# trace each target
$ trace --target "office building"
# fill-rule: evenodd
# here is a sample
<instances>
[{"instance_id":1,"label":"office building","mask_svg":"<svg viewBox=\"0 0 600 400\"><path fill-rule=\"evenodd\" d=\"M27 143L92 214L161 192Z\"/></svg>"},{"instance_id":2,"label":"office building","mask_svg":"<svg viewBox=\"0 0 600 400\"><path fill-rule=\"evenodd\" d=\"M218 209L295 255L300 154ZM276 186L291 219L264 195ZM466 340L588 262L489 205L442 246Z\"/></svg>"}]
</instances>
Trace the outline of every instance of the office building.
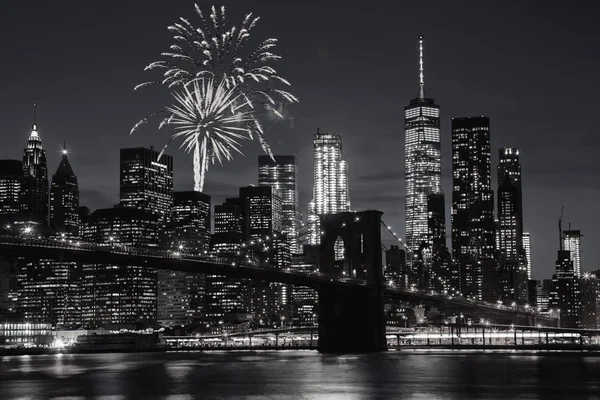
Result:
<instances>
[{"instance_id":1,"label":"office building","mask_svg":"<svg viewBox=\"0 0 600 400\"><path fill-rule=\"evenodd\" d=\"M550 309L559 309L560 315L560 326L566 328L581 328L581 296L580 283L579 279L575 276L573 264L569 251L560 249L558 253L556 264L556 271L552 278L553 282L552 290L550 296Z\"/></svg>"},{"instance_id":2,"label":"office building","mask_svg":"<svg viewBox=\"0 0 600 400\"><path fill-rule=\"evenodd\" d=\"M200 320L204 317L205 275L174 271L158 270L158 320L160 324L168 326L183 325ZM169 229L169 236L170 249L179 253L195 255L202 254L210 249L211 213L211 200L209 196L201 192L192 191L174 192L174 200L173 213Z\"/></svg>"},{"instance_id":3,"label":"office building","mask_svg":"<svg viewBox=\"0 0 600 400\"><path fill-rule=\"evenodd\" d=\"M564 249L570 253L571 260L573 261L574 273L576 277L581 277L581 239L583 235L581 234L580 230L570 230L570 229L563 232L563 242Z\"/></svg>"},{"instance_id":4,"label":"office building","mask_svg":"<svg viewBox=\"0 0 600 400\"><path fill-rule=\"evenodd\" d=\"M11 216L13 216L19 212L20 208L20 202L19 198L23 171L22 162L23 161L6 159L0 161L0 223L3 222L9 225L12 220Z\"/></svg>"},{"instance_id":5,"label":"office building","mask_svg":"<svg viewBox=\"0 0 600 400\"><path fill-rule=\"evenodd\" d=\"M411 100L404 110L405 156L405 203L406 243L408 248L407 261L414 275L416 267L415 263L419 258L419 251L425 243L430 248L428 233L428 216L427 201L429 194L441 194L441 149L440 126L440 108L433 99L425 96L423 60L423 37L419 38L419 96Z\"/></svg>"},{"instance_id":6,"label":"office building","mask_svg":"<svg viewBox=\"0 0 600 400\"><path fill-rule=\"evenodd\" d=\"M173 160L172 156L164 154L158 159L160 153L156 151L152 148L129 148L120 150L120 202L121 206L145 211L157 215L159 226L164 227L168 224L171 216L174 198L173 191Z\"/></svg>"},{"instance_id":7,"label":"office building","mask_svg":"<svg viewBox=\"0 0 600 400\"><path fill-rule=\"evenodd\" d=\"M553 283L552 279L545 279L541 280L536 280L536 298L535 305L539 312L548 312L550 308L550 296L552 291Z\"/></svg>"},{"instance_id":8,"label":"office building","mask_svg":"<svg viewBox=\"0 0 600 400\"><path fill-rule=\"evenodd\" d=\"M50 195L50 227L57 233L63 233L70 236L79 236L79 191L77 178L72 169L68 159L68 152L65 144L63 148L61 161L55 173L52 177Z\"/></svg>"},{"instance_id":9,"label":"office building","mask_svg":"<svg viewBox=\"0 0 600 400\"><path fill-rule=\"evenodd\" d=\"M83 264L82 269L82 323L88 327L96 327L111 323L131 323L139 321L151 321L157 319L157 270L142 266ZM131 208L117 207L97 210L90 216L84 228L84 240L99 243L108 247L124 245L128 246L158 248L158 215Z\"/></svg>"},{"instance_id":10,"label":"office building","mask_svg":"<svg viewBox=\"0 0 600 400\"><path fill-rule=\"evenodd\" d=\"M527 300L527 262L523 239L523 217L521 171L519 156L519 150L515 148L500 148L499 153L498 176L498 223L497 228L499 264L500 299L507 303L517 302L517 304L525 304Z\"/></svg>"},{"instance_id":11,"label":"office building","mask_svg":"<svg viewBox=\"0 0 600 400\"><path fill-rule=\"evenodd\" d=\"M391 245L389 248L385 250L385 264L384 275L386 283L395 285L397 287L404 289L408 288L408 274L406 268L406 252L397 245Z\"/></svg>"},{"instance_id":12,"label":"office building","mask_svg":"<svg viewBox=\"0 0 600 400\"><path fill-rule=\"evenodd\" d=\"M527 276L530 281L532 278L532 271L531 250L531 238L530 233L524 232L523 235L523 246L525 251L527 266Z\"/></svg>"},{"instance_id":13,"label":"office building","mask_svg":"<svg viewBox=\"0 0 600 400\"><path fill-rule=\"evenodd\" d=\"M462 294L468 297L490 302L495 302L497 298L496 252L493 192L491 188L491 151L489 118L483 117L452 118L452 155L453 177L452 216L452 253L455 264L453 275L459 275L459 284Z\"/></svg>"},{"instance_id":14,"label":"office building","mask_svg":"<svg viewBox=\"0 0 600 400\"><path fill-rule=\"evenodd\" d=\"M581 328L586 329L598 329L598 313L597 306L598 296L600 287L598 277L592 272L584 272L579 280L581 296Z\"/></svg>"},{"instance_id":15,"label":"office building","mask_svg":"<svg viewBox=\"0 0 600 400\"><path fill-rule=\"evenodd\" d=\"M47 168L46 153L42 146L42 143L34 117L34 123L24 152L22 166L23 170L20 188L20 207L23 222L32 222L45 226L48 224L48 206L49 190Z\"/></svg>"},{"instance_id":16,"label":"office building","mask_svg":"<svg viewBox=\"0 0 600 400\"><path fill-rule=\"evenodd\" d=\"M320 244L320 229L318 221L318 216L337 213L350 210L350 200L348 174L348 166L342 155L342 139L341 134L317 131L313 138L314 150L314 180L312 205L309 206L309 226L312 230L309 234L311 245Z\"/></svg>"},{"instance_id":17,"label":"office building","mask_svg":"<svg viewBox=\"0 0 600 400\"><path fill-rule=\"evenodd\" d=\"M282 225L281 232L286 235L290 245L291 252L296 254L302 252L299 241L299 231L301 223L300 214L298 203L297 176L297 161L295 156L275 155L273 160L270 156L259 156L258 163L258 182L259 186L269 186L278 190L281 196L282 206Z\"/></svg>"}]
</instances>

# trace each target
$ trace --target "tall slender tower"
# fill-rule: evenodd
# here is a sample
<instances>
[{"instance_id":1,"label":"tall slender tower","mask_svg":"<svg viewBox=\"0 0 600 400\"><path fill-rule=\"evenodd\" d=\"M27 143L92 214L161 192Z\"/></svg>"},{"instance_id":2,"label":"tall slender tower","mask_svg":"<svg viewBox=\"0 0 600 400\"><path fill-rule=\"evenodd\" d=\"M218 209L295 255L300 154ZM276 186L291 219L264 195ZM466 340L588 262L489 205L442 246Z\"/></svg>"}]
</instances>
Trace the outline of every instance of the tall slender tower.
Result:
<instances>
[{"instance_id":1,"label":"tall slender tower","mask_svg":"<svg viewBox=\"0 0 600 400\"><path fill-rule=\"evenodd\" d=\"M441 149L440 126L440 107L430 98L425 98L423 58L423 39L422 35L419 39L419 96L411 100L409 105L405 107L404 123L405 137L405 203L406 241L409 252L407 259L410 268L414 270L418 252L424 243L432 247L428 235L428 214L427 199L430 194L441 194Z\"/></svg>"},{"instance_id":2,"label":"tall slender tower","mask_svg":"<svg viewBox=\"0 0 600 400\"><path fill-rule=\"evenodd\" d=\"M573 262L573 267L574 275L579 278L581 275L581 239L582 235L580 230L573 230L569 229L564 231L563 234L564 249L569 252L571 261Z\"/></svg>"},{"instance_id":3,"label":"tall slender tower","mask_svg":"<svg viewBox=\"0 0 600 400\"><path fill-rule=\"evenodd\" d=\"M334 133L322 132L318 130L314 137L314 174L313 203L310 207L309 214L309 221L314 220L314 215L318 216L346 211L350 211L350 204L348 174L348 166L345 160L342 159L342 140L341 135ZM311 244L319 244L320 240L319 232L310 232ZM313 230L319 225L314 223L309 225Z\"/></svg>"},{"instance_id":4,"label":"tall slender tower","mask_svg":"<svg viewBox=\"0 0 600 400\"><path fill-rule=\"evenodd\" d=\"M460 288L463 295L484 301L495 302L497 281L496 270L496 257L494 207L493 192L491 188L491 159L490 122L488 117L481 116L468 118L452 118L452 155L453 177L452 214L452 250L453 258L457 264Z\"/></svg>"},{"instance_id":5,"label":"tall slender tower","mask_svg":"<svg viewBox=\"0 0 600 400\"><path fill-rule=\"evenodd\" d=\"M500 298L505 301L515 301L520 304L527 303L527 257L524 246L523 237L523 217L521 171L521 167L519 159L519 150L515 148L501 148L499 152L498 177L498 206L497 210L498 220L497 240L499 260L499 278Z\"/></svg>"},{"instance_id":6,"label":"tall slender tower","mask_svg":"<svg viewBox=\"0 0 600 400\"><path fill-rule=\"evenodd\" d=\"M68 151L65 143L62 152L62 158L56 172L52 178L50 196L50 225L55 231L75 236L79 235L79 192L77 179L70 165L68 158Z\"/></svg>"},{"instance_id":7,"label":"tall slender tower","mask_svg":"<svg viewBox=\"0 0 600 400\"><path fill-rule=\"evenodd\" d=\"M36 104L34 104L34 121L24 154L22 163L23 173L20 195L21 210L29 221L36 222L43 225L47 225L48 221L48 203L49 189L47 171L46 153L42 146L42 142L37 130L36 117Z\"/></svg>"},{"instance_id":8,"label":"tall slender tower","mask_svg":"<svg viewBox=\"0 0 600 400\"><path fill-rule=\"evenodd\" d=\"M297 161L295 156L287 155L275 155L274 160L269 156L259 156L258 161L258 182L259 186L270 186L280 191L282 202L282 231L287 237L290 247L291 253L301 253L298 237L298 230L300 226L300 214L298 206L297 173Z\"/></svg>"}]
</instances>

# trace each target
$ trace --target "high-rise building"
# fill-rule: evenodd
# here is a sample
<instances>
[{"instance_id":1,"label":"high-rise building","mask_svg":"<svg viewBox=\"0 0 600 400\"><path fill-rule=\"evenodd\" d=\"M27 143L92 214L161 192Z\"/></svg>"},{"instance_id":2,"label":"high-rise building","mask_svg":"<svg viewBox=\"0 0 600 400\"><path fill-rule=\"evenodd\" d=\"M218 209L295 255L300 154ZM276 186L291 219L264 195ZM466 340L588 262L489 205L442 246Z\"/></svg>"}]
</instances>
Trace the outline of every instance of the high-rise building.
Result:
<instances>
[{"instance_id":1,"label":"high-rise building","mask_svg":"<svg viewBox=\"0 0 600 400\"><path fill-rule=\"evenodd\" d=\"M205 311L207 322L213 326L217 326L223 323L227 314L246 310L246 297L243 291L243 281L220 275L206 275ZM228 198L223 204L215 206L214 215L214 233L212 237L212 248L226 255L235 255L244 240L244 227L245 223L243 206L238 198Z\"/></svg>"},{"instance_id":2,"label":"high-rise building","mask_svg":"<svg viewBox=\"0 0 600 400\"><path fill-rule=\"evenodd\" d=\"M411 100L404 110L405 152L405 204L406 242L409 252L407 256L409 266L414 270L419 251L424 244L431 245L428 241L428 220L427 197L433 193L441 193L441 148L440 125L440 108L433 99L425 97L423 61L423 37L419 38L419 96Z\"/></svg>"},{"instance_id":3,"label":"high-rise building","mask_svg":"<svg viewBox=\"0 0 600 400\"><path fill-rule=\"evenodd\" d=\"M496 291L497 286L494 208L493 192L491 188L491 151L489 118L482 116L478 117L452 119L452 146L453 184L452 211L452 253L456 266L460 289L463 295L485 301L495 302L497 298Z\"/></svg>"},{"instance_id":4,"label":"high-rise building","mask_svg":"<svg viewBox=\"0 0 600 400\"><path fill-rule=\"evenodd\" d=\"M570 253L571 260L573 261L574 273L576 277L581 277L581 239L583 235L581 234L580 230L565 230L563 234L564 249Z\"/></svg>"},{"instance_id":5,"label":"high-rise building","mask_svg":"<svg viewBox=\"0 0 600 400\"><path fill-rule=\"evenodd\" d=\"M455 272L452 266L452 259L446 243L445 197L443 193L430 193L427 199L428 223L428 246L430 246L430 256L429 265L425 265L427 274L427 288L436 291L448 293L456 293L459 287L454 283L458 281L458 275L451 275ZM421 260L425 260L422 255Z\"/></svg>"},{"instance_id":6,"label":"high-rise building","mask_svg":"<svg viewBox=\"0 0 600 400\"><path fill-rule=\"evenodd\" d=\"M276 232L281 234L283 226L282 197L279 190L269 186L247 186L239 189L239 198L244 207L245 227L244 232L245 240L263 238Z\"/></svg>"},{"instance_id":7,"label":"high-rise building","mask_svg":"<svg viewBox=\"0 0 600 400\"><path fill-rule=\"evenodd\" d=\"M165 154L159 159L160 153L156 151L152 148L129 148L120 150L120 204L124 207L142 210L157 215L159 226L165 227L171 218L173 202L173 157Z\"/></svg>"},{"instance_id":8,"label":"high-rise building","mask_svg":"<svg viewBox=\"0 0 600 400\"><path fill-rule=\"evenodd\" d=\"M575 276L573 262L570 256L570 252L562 249L557 252L556 271L552 278L553 282L552 290L550 296L550 308L559 310L560 320L560 326L567 328L577 328L581 327L581 301L580 280Z\"/></svg>"},{"instance_id":9,"label":"high-rise building","mask_svg":"<svg viewBox=\"0 0 600 400\"><path fill-rule=\"evenodd\" d=\"M580 280L579 280L581 295L581 327L584 329L598 329L598 312L597 307L598 295L600 287L597 277L594 272L583 272Z\"/></svg>"},{"instance_id":10,"label":"high-rise building","mask_svg":"<svg viewBox=\"0 0 600 400\"><path fill-rule=\"evenodd\" d=\"M397 245L391 245L390 248L385 251L385 261L384 276L387 283L391 283L402 289L409 287L407 282L408 278L406 268L406 252Z\"/></svg>"},{"instance_id":11,"label":"high-rise building","mask_svg":"<svg viewBox=\"0 0 600 400\"><path fill-rule=\"evenodd\" d=\"M258 163L258 180L259 186L269 186L279 190L282 200L282 233L286 235L290 245L291 253L301 253L302 250L299 243L299 229L301 224L300 215L298 204L297 175L297 161L295 156L275 155L273 160L270 156L259 156Z\"/></svg>"},{"instance_id":12,"label":"high-rise building","mask_svg":"<svg viewBox=\"0 0 600 400\"><path fill-rule=\"evenodd\" d=\"M521 171L518 148L500 148L499 153L498 176L498 212L497 237L499 261L499 298L505 302L523 304L527 303L527 263L526 254L523 242L523 217Z\"/></svg>"},{"instance_id":13,"label":"high-rise building","mask_svg":"<svg viewBox=\"0 0 600 400\"><path fill-rule=\"evenodd\" d=\"M553 283L552 279L544 279L536 281L536 305L539 312L548 312L550 307L550 295L552 291Z\"/></svg>"},{"instance_id":14,"label":"high-rise building","mask_svg":"<svg viewBox=\"0 0 600 400\"><path fill-rule=\"evenodd\" d=\"M73 236L79 236L79 191L77 178L74 173L70 165L68 158L68 152L65 144L62 151L62 159L55 173L52 178L50 196L50 225L57 233L64 233Z\"/></svg>"},{"instance_id":15,"label":"high-rise building","mask_svg":"<svg viewBox=\"0 0 600 400\"><path fill-rule=\"evenodd\" d=\"M20 208L23 213L23 217L25 221L35 222L44 226L48 224L48 206L49 190L47 168L46 153L42 146L42 143L34 117L34 123L24 152L22 165L23 171L22 180L20 188Z\"/></svg>"},{"instance_id":16,"label":"high-rise building","mask_svg":"<svg viewBox=\"0 0 600 400\"><path fill-rule=\"evenodd\" d=\"M149 321L157 319L157 275L156 270L143 266L84 264L82 268L82 318L84 326L95 327L110 323L131 323L141 320ZM89 218L84 229L84 239L108 246L158 247L158 215L132 208L116 207L114 208L96 210Z\"/></svg>"},{"instance_id":17,"label":"high-rise building","mask_svg":"<svg viewBox=\"0 0 600 400\"><path fill-rule=\"evenodd\" d=\"M346 162L342 157L342 140L341 135L336 133L322 132L318 129L313 139L314 149L314 180L312 205L309 206L309 222L314 221L309 226L312 230L309 235L311 245L320 244L320 237L319 226L317 217L323 215L336 213L350 210L350 202L348 172L348 166Z\"/></svg>"},{"instance_id":18,"label":"high-rise building","mask_svg":"<svg viewBox=\"0 0 600 400\"><path fill-rule=\"evenodd\" d=\"M22 162L23 161L6 159L4 160L0 160L0 218L4 221L10 221L10 217L18 213L20 209L20 202L19 197L23 171Z\"/></svg>"},{"instance_id":19,"label":"high-rise building","mask_svg":"<svg viewBox=\"0 0 600 400\"><path fill-rule=\"evenodd\" d=\"M158 270L158 317L159 323L169 326L174 325L183 325L202 318L204 314L205 274L193 274L175 271ZM200 192L192 191L174 192L174 200L173 213L169 230L170 236L169 241L173 251L190 254L196 254L206 252L210 247L211 201L210 196Z\"/></svg>"},{"instance_id":20,"label":"high-rise building","mask_svg":"<svg viewBox=\"0 0 600 400\"><path fill-rule=\"evenodd\" d=\"M525 252L527 264L527 276L530 281L532 278L532 272L531 251L531 244L530 239L531 241L530 233L524 232L523 235L523 245Z\"/></svg>"}]
</instances>

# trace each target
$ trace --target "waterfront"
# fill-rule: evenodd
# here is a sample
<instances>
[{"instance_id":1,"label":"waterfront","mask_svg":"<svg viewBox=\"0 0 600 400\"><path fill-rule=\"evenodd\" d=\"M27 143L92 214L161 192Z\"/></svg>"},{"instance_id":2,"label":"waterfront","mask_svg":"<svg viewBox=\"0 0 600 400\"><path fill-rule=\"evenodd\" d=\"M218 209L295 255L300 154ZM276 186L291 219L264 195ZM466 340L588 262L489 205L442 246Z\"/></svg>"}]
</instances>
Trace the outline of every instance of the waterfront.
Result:
<instances>
[{"instance_id":1,"label":"waterfront","mask_svg":"<svg viewBox=\"0 0 600 400\"><path fill-rule=\"evenodd\" d=\"M118 354L63 354L32 356L5 356L0 365L0 398L4 400L59 399L63 400L104 399L157 399L180 400L203 399L330 399L334 400L393 399L600 399L600 358L579 353L566 353L533 355L510 352L471 353L467 352L393 352L363 355L323 356L314 351L260 351L256 352L197 352Z\"/></svg>"}]
</instances>

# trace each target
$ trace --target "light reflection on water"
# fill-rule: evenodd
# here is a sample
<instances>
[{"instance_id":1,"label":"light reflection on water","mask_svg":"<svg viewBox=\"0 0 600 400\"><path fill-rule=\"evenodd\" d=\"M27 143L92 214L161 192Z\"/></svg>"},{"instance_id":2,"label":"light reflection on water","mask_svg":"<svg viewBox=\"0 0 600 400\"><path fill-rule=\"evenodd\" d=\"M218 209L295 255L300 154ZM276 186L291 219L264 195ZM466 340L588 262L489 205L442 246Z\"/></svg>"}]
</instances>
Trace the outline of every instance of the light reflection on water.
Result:
<instances>
[{"instance_id":1,"label":"light reflection on water","mask_svg":"<svg viewBox=\"0 0 600 400\"><path fill-rule=\"evenodd\" d=\"M462 352L442 353L389 352L382 354L333 356L307 351L264 351L260 352L234 352L56 355L4 357L0 363L0 400L20 399L27 400L49 399L72 400L94 399L111 400L142 399L180 400L204 399L289 400L438 399L600 399L600 357L591 357L580 354L526 355L512 352L479 354Z\"/></svg>"}]
</instances>

